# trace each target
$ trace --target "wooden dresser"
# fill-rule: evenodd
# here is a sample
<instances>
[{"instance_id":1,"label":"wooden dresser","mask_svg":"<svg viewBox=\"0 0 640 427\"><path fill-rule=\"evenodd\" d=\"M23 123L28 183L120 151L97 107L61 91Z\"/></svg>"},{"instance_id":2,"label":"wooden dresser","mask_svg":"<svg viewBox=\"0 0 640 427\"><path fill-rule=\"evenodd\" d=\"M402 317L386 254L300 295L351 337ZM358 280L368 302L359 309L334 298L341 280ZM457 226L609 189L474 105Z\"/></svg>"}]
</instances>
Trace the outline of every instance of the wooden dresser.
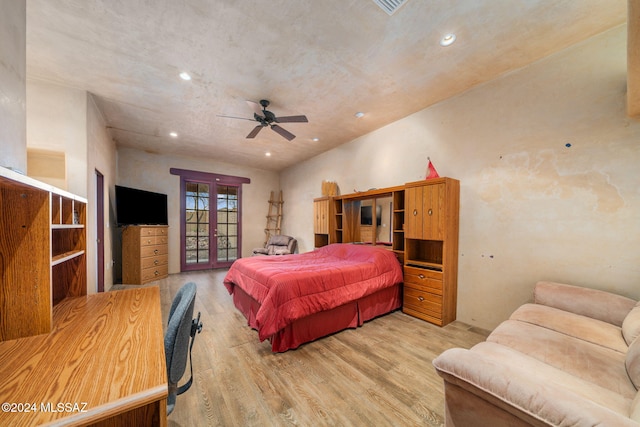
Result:
<instances>
[{"instance_id":1,"label":"wooden dresser","mask_svg":"<svg viewBox=\"0 0 640 427\"><path fill-rule=\"evenodd\" d=\"M168 226L162 226L145 225L141 226L129 226L124 229L122 235L122 249L123 269L122 274L123 284L144 284L149 282L167 277L168 273Z\"/></svg>"}]
</instances>

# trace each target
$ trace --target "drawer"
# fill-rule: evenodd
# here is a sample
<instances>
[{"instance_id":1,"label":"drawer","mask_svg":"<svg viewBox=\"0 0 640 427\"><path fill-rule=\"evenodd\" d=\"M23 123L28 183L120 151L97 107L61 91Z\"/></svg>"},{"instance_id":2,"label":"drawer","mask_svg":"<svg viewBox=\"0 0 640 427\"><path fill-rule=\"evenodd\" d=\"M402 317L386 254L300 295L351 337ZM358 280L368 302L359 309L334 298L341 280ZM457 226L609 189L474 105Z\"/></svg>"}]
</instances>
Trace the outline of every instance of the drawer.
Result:
<instances>
[{"instance_id":1,"label":"drawer","mask_svg":"<svg viewBox=\"0 0 640 427\"><path fill-rule=\"evenodd\" d=\"M142 258L147 257L152 257L158 255L163 255L168 254L168 247L165 243L164 245L160 245L144 246L140 248L140 255Z\"/></svg>"},{"instance_id":2,"label":"drawer","mask_svg":"<svg viewBox=\"0 0 640 427\"><path fill-rule=\"evenodd\" d=\"M140 241L140 246L145 246L167 244L168 239L166 235L144 235L146 236L141 236Z\"/></svg>"},{"instance_id":3,"label":"drawer","mask_svg":"<svg viewBox=\"0 0 640 427\"><path fill-rule=\"evenodd\" d=\"M156 232L156 229L151 227L143 227L139 229L139 230L141 238L143 237L150 236L155 236Z\"/></svg>"},{"instance_id":4,"label":"drawer","mask_svg":"<svg viewBox=\"0 0 640 427\"><path fill-rule=\"evenodd\" d=\"M141 259L141 263L142 269L151 268L163 265L167 265L168 263L168 255L164 254L166 255L161 255L150 257L143 258Z\"/></svg>"},{"instance_id":5,"label":"drawer","mask_svg":"<svg viewBox=\"0 0 640 427\"><path fill-rule=\"evenodd\" d=\"M141 279L142 283L145 283L151 281L160 279L166 277L168 274L168 265L163 265L159 266L145 269L143 269L141 275Z\"/></svg>"},{"instance_id":6,"label":"drawer","mask_svg":"<svg viewBox=\"0 0 640 427\"><path fill-rule=\"evenodd\" d=\"M424 269L408 267L404 267L404 283L418 290L433 293L438 295L442 295L443 291L442 273Z\"/></svg>"},{"instance_id":7,"label":"drawer","mask_svg":"<svg viewBox=\"0 0 640 427\"><path fill-rule=\"evenodd\" d=\"M405 284L403 294L403 308L409 308L418 312L427 314L433 317L440 318L442 317L442 297L434 294L410 287Z\"/></svg>"}]
</instances>

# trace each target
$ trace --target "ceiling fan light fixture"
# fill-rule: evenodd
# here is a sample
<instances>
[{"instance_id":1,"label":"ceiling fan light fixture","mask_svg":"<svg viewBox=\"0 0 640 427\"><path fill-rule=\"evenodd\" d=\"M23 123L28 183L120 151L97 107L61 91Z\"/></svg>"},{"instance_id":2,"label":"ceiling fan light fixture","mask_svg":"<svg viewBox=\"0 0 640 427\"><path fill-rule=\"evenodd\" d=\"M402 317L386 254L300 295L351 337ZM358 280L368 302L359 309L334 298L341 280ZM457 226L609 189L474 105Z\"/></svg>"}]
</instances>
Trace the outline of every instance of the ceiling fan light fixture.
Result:
<instances>
[{"instance_id":1,"label":"ceiling fan light fixture","mask_svg":"<svg viewBox=\"0 0 640 427\"><path fill-rule=\"evenodd\" d=\"M179 75L182 80L189 81L191 80L191 78L190 74L184 71L179 74Z\"/></svg>"},{"instance_id":2,"label":"ceiling fan light fixture","mask_svg":"<svg viewBox=\"0 0 640 427\"><path fill-rule=\"evenodd\" d=\"M453 33L448 33L441 38L440 43L441 46L445 47L449 46L454 43L456 39L456 35Z\"/></svg>"}]
</instances>

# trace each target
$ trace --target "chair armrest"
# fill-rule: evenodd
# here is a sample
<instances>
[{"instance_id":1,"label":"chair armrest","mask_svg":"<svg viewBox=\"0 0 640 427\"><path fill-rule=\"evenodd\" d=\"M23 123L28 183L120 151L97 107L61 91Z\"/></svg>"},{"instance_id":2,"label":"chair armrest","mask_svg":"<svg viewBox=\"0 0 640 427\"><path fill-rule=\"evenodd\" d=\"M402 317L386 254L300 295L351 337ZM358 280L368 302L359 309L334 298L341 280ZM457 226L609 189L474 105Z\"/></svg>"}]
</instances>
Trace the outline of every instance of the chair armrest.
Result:
<instances>
[{"instance_id":1,"label":"chair armrest","mask_svg":"<svg viewBox=\"0 0 640 427\"><path fill-rule=\"evenodd\" d=\"M268 250L265 248L254 248L253 250L253 254L268 254Z\"/></svg>"},{"instance_id":2,"label":"chair armrest","mask_svg":"<svg viewBox=\"0 0 640 427\"><path fill-rule=\"evenodd\" d=\"M274 252L274 255L286 255L291 254L291 251L288 249L279 249Z\"/></svg>"},{"instance_id":3,"label":"chair armrest","mask_svg":"<svg viewBox=\"0 0 640 427\"><path fill-rule=\"evenodd\" d=\"M435 369L445 382L454 385L504 411L511 413L522 413L525 418L538 420L540 425L604 425L631 426L638 425L634 421L571 390L555 384L546 377L522 369L504 366L500 361L484 354L460 348L454 348L445 351L433 361ZM455 401L444 405L455 405Z\"/></svg>"},{"instance_id":4,"label":"chair armrest","mask_svg":"<svg viewBox=\"0 0 640 427\"><path fill-rule=\"evenodd\" d=\"M626 297L604 291L582 287L558 283L541 281L536 284L534 291L534 302L540 304L596 319L618 326L621 326L626 316L636 304L636 301Z\"/></svg>"}]
</instances>

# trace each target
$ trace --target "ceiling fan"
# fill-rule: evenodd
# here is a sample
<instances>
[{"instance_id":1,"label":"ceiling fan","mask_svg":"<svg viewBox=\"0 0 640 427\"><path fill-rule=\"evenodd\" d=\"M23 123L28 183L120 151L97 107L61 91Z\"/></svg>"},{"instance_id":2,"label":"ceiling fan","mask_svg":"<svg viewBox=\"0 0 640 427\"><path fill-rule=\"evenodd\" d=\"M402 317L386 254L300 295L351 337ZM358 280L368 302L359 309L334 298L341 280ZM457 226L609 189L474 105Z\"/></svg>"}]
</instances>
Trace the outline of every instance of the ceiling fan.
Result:
<instances>
[{"instance_id":1,"label":"ceiling fan","mask_svg":"<svg viewBox=\"0 0 640 427\"><path fill-rule=\"evenodd\" d=\"M270 103L268 100L260 100L259 104L252 101L246 101L254 111L254 119L240 117L224 116L218 116L223 117L246 120L255 121L259 123L246 137L247 139L255 138L262 128L269 126L274 131L289 141L294 139L295 135L286 130L276 123L308 123L308 118L304 115L277 117L274 113L266 109Z\"/></svg>"}]
</instances>

